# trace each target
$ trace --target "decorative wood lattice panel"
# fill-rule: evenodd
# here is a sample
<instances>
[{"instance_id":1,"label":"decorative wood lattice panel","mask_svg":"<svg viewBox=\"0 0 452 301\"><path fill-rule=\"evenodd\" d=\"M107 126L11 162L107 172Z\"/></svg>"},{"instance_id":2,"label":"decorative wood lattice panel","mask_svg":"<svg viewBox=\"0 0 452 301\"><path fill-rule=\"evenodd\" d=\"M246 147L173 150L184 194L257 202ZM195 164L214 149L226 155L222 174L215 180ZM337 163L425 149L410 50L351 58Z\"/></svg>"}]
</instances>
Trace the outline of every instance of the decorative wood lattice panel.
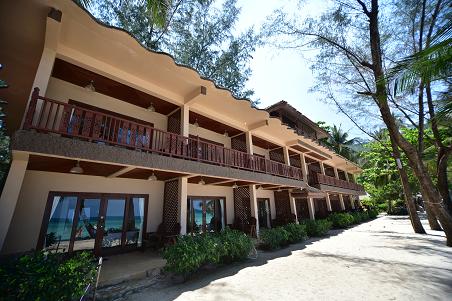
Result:
<instances>
[{"instance_id":1,"label":"decorative wood lattice panel","mask_svg":"<svg viewBox=\"0 0 452 301\"><path fill-rule=\"evenodd\" d=\"M296 167L301 168L301 159L299 155L295 155L297 156L291 156L290 159L290 165Z\"/></svg>"},{"instance_id":2,"label":"decorative wood lattice panel","mask_svg":"<svg viewBox=\"0 0 452 301\"><path fill-rule=\"evenodd\" d=\"M308 202L307 198L296 198L295 201L296 204L297 216L299 220L302 219L310 219Z\"/></svg>"},{"instance_id":3,"label":"decorative wood lattice panel","mask_svg":"<svg viewBox=\"0 0 452 301\"><path fill-rule=\"evenodd\" d=\"M173 133L180 134L181 132L181 111L180 109L176 111L169 116L168 115L167 127L167 131Z\"/></svg>"},{"instance_id":4,"label":"decorative wood lattice panel","mask_svg":"<svg viewBox=\"0 0 452 301\"><path fill-rule=\"evenodd\" d=\"M246 139L245 134L244 134L231 138L231 149L238 150L238 151L247 152L246 141Z\"/></svg>"},{"instance_id":5,"label":"decorative wood lattice panel","mask_svg":"<svg viewBox=\"0 0 452 301\"><path fill-rule=\"evenodd\" d=\"M354 200L355 209L358 209L360 206L359 200L357 199Z\"/></svg>"},{"instance_id":6,"label":"decorative wood lattice panel","mask_svg":"<svg viewBox=\"0 0 452 301\"><path fill-rule=\"evenodd\" d=\"M348 195L343 195L343 199L345 207L345 210L349 211L352 210L350 196Z\"/></svg>"},{"instance_id":7,"label":"decorative wood lattice panel","mask_svg":"<svg viewBox=\"0 0 452 301\"><path fill-rule=\"evenodd\" d=\"M165 182L164 191L163 216L163 223L165 231L171 233L177 232L177 228L179 212L179 194L178 190L179 186L179 180L173 180Z\"/></svg>"},{"instance_id":8,"label":"decorative wood lattice panel","mask_svg":"<svg viewBox=\"0 0 452 301\"><path fill-rule=\"evenodd\" d=\"M283 149L281 148L273 150L272 149L269 153L270 160L271 160L285 164L284 158Z\"/></svg>"},{"instance_id":9,"label":"decorative wood lattice panel","mask_svg":"<svg viewBox=\"0 0 452 301\"><path fill-rule=\"evenodd\" d=\"M250 216L251 218L250 197L250 192L249 187L239 187L234 189L234 209L235 219L236 219L241 222L240 223L244 224L248 223Z\"/></svg>"},{"instance_id":10,"label":"decorative wood lattice panel","mask_svg":"<svg viewBox=\"0 0 452 301\"><path fill-rule=\"evenodd\" d=\"M287 217L291 215L290 200L289 195L289 191L280 191L282 192L275 191L274 194L275 200L275 204L276 216L283 217Z\"/></svg>"},{"instance_id":11,"label":"decorative wood lattice panel","mask_svg":"<svg viewBox=\"0 0 452 301\"><path fill-rule=\"evenodd\" d=\"M317 219L326 218L328 215L326 200L325 198L316 198L318 199L314 199L315 217Z\"/></svg>"},{"instance_id":12,"label":"decorative wood lattice panel","mask_svg":"<svg viewBox=\"0 0 452 301\"><path fill-rule=\"evenodd\" d=\"M331 205L331 208L333 212L342 211L341 205L340 203L339 196L337 195L333 195L333 194L329 196Z\"/></svg>"}]
</instances>

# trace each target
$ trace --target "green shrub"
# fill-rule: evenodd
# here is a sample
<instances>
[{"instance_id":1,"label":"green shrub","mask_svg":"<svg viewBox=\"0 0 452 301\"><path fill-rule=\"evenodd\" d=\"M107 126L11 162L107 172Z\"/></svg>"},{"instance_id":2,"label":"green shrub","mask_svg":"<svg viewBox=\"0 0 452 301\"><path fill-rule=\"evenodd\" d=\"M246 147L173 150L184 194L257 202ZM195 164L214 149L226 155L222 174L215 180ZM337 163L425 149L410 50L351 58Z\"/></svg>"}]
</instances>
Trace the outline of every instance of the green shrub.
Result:
<instances>
[{"instance_id":1,"label":"green shrub","mask_svg":"<svg viewBox=\"0 0 452 301\"><path fill-rule=\"evenodd\" d=\"M351 213L351 214L353 218L353 222L354 224L358 224L363 222L369 220L369 216L367 212L368 211L357 211L359 212L355 212Z\"/></svg>"},{"instance_id":2,"label":"green shrub","mask_svg":"<svg viewBox=\"0 0 452 301\"><path fill-rule=\"evenodd\" d=\"M261 247L265 249L273 250L281 247L282 246L287 245L289 242L289 238L290 234L282 227L278 227L276 228L268 229L264 229L260 231Z\"/></svg>"},{"instance_id":3,"label":"green shrub","mask_svg":"<svg viewBox=\"0 0 452 301\"><path fill-rule=\"evenodd\" d=\"M304 220L303 223L306 227L307 235L310 237L316 237L323 236L330 230L332 226L332 222L326 219L321 219L317 220Z\"/></svg>"},{"instance_id":4,"label":"green shrub","mask_svg":"<svg viewBox=\"0 0 452 301\"><path fill-rule=\"evenodd\" d=\"M93 256L90 252L86 252L78 253L71 257L67 258L67 254L47 254L41 250L33 253L13 258L9 258L0 264L0 288L1 300L68 300L79 299L83 294L86 287L95 275L96 263Z\"/></svg>"},{"instance_id":5,"label":"green shrub","mask_svg":"<svg viewBox=\"0 0 452 301\"><path fill-rule=\"evenodd\" d=\"M240 231L227 229L218 233L210 233L197 235L193 236L189 235L179 237L176 243L166 248L163 253L163 258L167 261L166 266L166 270L186 276L196 271L204 264L209 264L227 263L242 260L247 257L253 246L251 239Z\"/></svg>"},{"instance_id":6,"label":"green shrub","mask_svg":"<svg viewBox=\"0 0 452 301\"><path fill-rule=\"evenodd\" d=\"M370 209L366 212L368 213L368 217L371 219L375 219L378 215L379 213L377 209Z\"/></svg>"},{"instance_id":7,"label":"green shrub","mask_svg":"<svg viewBox=\"0 0 452 301\"><path fill-rule=\"evenodd\" d=\"M386 203L381 203L377 205L377 208L379 212L387 212L388 210L388 204Z\"/></svg>"},{"instance_id":8,"label":"green shrub","mask_svg":"<svg viewBox=\"0 0 452 301\"><path fill-rule=\"evenodd\" d=\"M289 243L294 243L299 242L306 239L307 237L306 226L302 224L290 223L284 226L283 225L284 230L288 232L289 236L288 239Z\"/></svg>"},{"instance_id":9,"label":"green shrub","mask_svg":"<svg viewBox=\"0 0 452 301\"><path fill-rule=\"evenodd\" d=\"M328 220L332 222L332 227L340 229L345 228L353 224L354 220L353 216L349 213L332 213L328 218Z\"/></svg>"}]
</instances>

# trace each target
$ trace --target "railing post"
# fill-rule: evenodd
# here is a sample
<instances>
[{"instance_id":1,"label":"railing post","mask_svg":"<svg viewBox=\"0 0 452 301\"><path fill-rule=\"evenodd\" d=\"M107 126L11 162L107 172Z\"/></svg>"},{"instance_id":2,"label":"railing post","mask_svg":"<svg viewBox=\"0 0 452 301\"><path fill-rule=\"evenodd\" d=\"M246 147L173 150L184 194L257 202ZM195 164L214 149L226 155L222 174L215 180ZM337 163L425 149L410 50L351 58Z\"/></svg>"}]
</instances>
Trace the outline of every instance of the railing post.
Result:
<instances>
[{"instance_id":1,"label":"railing post","mask_svg":"<svg viewBox=\"0 0 452 301\"><path fill-rule=\"evenodd\" d=\"M35 87L34 89L30 100L28 109L23 128L26 129L30 129L32 126L33 118L35 113L37 102L39 95L39 91L40 91L38 87Z\"/></svg>"}]
</instances>

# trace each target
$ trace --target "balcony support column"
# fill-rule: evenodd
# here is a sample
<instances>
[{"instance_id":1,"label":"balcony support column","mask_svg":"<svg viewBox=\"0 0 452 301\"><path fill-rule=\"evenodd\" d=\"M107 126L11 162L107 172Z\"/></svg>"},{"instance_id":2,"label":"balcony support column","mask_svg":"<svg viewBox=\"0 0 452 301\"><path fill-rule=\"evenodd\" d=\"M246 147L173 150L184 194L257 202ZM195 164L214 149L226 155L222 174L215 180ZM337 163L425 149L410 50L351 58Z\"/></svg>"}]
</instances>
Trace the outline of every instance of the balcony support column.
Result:
<instances>
[{"instance_id":1,"label":"balcony support column","mask_svg":"<svg viewBox=\"0 0 452 301\"><path fill-rule=\"evenodd\" d=\"M184 236L187 232L187 202L188 188L188 184L187 177L181 177L179 178L178 189L180 204L180 212L179 210L180 216L179 220L180 222L181 230L180 234Z\"/></svg>"},{"instance_id":2,"label":"balcony support column","mask_svg":"<svg viewBox=\"0 0 452 301\"><path fill-rule=\"evenodd\" d=\"M303 181L306 183L308 183L308 170L305 158L305 156L302 152L300 155L301 166L303 175Z\"/></svg>"},{"instance_id":3,"label":"balcony support column","mask_svg":"<svg viewBox=\"0 0 452 301\"><path fill-rule=\"evenodd\" d=\"M337 168L333 167L336 180L337 179L339 179L338 172Z\"/></svg>"},{"instance_id":4,"label":"balcony support column","mask_svg":"<svg viewBox=\"0 0 452 301\"><path fill-rule=\"evenodd\" d=\"M253 153L254 155L253 147L252 136L252 132L250 131L246 131L248 132L245 132L246 143L247 153L252 155Z\"/></svg>"},{"instance_id":5,"label":"balcony support column","mask_svg":"<svg viewBox=\"0 0 452 301\"><path fill-rule=\"evenodd\" d=\"M311 220L315 220L315 214L314 199L312 197L308 197L307 200L308 204L309 214Z\"/></svg>"},{"instance_id":6,"label":"balcony support column","mask_svg":"<svg viewBox=\"0 0 452 301\"><path fill-rule=\"evenodd\" d=\"M297 213L296 206L295 197L293 197L290 195L289 194L289 199L290 203L291 211L295 216L295 223L298 224L299 222L298 216Z\"/></svg>"},{"instance_id":7,"label":"balcony support column","mask_svg":"<svg viewBox=\"0 0 452 301\"><path fill-rule=\"evenodd\" d=\"M283 149L284 161L286 165L290 166L290 160L288 148L287 146L283 146Z\"/></svg>"},{"instance_id":8,"label":"balcony support column","mask_svg":"<svg viewBox=\"0 0 452 301\"><path fill-rule=\"evenodd\" d=\"M7 177L0 199L0 251L2 250L13 216L19 196L25 174L29 158L28 153L17 152L13 152L11 165Z\"/></svg>"},{"instance_id":9,"label":"balcony support column","mask_svg":"<svg viewBox=\"0 0 452 301\"><path fill-rule=\"evenodd\" d=\"M343 195L341 194L339 194L339 198L342 211L343 210L345 210L345 206L343 198Z\"/></svg>"},{"instance_id":10,"label":"balcony support column","mask_svg":"<svg viewBox=\"0 0 452 301\"><path fill-rule=\"evenodd\" d=\"M256 235L258 238L259 234L259 218L258 213L257 200L256 185L251 185L249 186L250 194L250 198L251 216L253 216L256 220Z\"/></svg>"},{"instance_id":11,"label":"balcony support column","mask_svg":"<svg viewBox=\"0 0 452 301\"><path fill-rule=\"evenodd\" d=\"M324 165L322 161L318 162L320 163L320 166L321 172L324 176L325 174L325 170Z\"/></svg>"},{"instance_id":12,"label":"balcony support column","mask_svg":"<svg viewBox=\"0 0 452 301\"><path fill-rule=\"evenodd\" d=\"M349 201L352 209L355 209L354 200L354 196L353 195L349 195Z\"/></svg>"},{"instance_id":13,"label":"balcony support column","mask_svg":"<svg viewBox=\"0 0 452 301\"><path fill-rule=\"evenodd\" d=\"M185 137L189 137L189 106L185 104L181 106L181 128L180 133Z\"/></svg>"},{"instance_id":14,"label":"balcony support column","mask_svg":"<svg viewBox=\"0 0 452 301\"><path fill-rule=\"evenodd\" d=\"M328 193L326 193L325 196L327 208L327 209L330 213L332 210L331 204L330 197Z\"/></svg>"}]
</instances>

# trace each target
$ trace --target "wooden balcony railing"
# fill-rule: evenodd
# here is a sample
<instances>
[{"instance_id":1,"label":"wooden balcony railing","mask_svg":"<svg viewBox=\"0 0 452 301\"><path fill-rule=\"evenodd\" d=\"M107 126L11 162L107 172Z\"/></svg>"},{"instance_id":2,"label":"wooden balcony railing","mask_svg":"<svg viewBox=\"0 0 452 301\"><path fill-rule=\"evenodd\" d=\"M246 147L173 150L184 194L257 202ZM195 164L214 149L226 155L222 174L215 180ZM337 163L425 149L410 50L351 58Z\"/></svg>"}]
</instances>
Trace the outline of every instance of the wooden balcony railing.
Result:
<instances>
[{"instance_id":1,"label":"wooden balcony railing","mask_svg":"<svg viewBox=\"0 0 452 301\"><path fill-rule=\"evenodd\" d=\"M361 185L351 182L350 182L333 177L321 174L322 173L311 173L310 178L310 185L314 185L319 184L331 186L341 188L353 190L358 191L364 191L364 187Z\"/></svg>"},{"instance_id":2,"label":"wooden balcony railing","mask_svg":"<svg viewBox=\"0 0 452 301\"><path fill-rule=\"evenodd\" d=\"M198 138L191 138L180 135L159 130L152 127L104 113L91 110L39 96L39 91L36 87L31 98L23 129L33 129L40 132L57 133L65 137L73 137L99 143L122 146L127 148L147 151L175 157L246 170L300 180L303 178L301 169L239 151L202 141Z\"/></svg>"}]
</instances>

